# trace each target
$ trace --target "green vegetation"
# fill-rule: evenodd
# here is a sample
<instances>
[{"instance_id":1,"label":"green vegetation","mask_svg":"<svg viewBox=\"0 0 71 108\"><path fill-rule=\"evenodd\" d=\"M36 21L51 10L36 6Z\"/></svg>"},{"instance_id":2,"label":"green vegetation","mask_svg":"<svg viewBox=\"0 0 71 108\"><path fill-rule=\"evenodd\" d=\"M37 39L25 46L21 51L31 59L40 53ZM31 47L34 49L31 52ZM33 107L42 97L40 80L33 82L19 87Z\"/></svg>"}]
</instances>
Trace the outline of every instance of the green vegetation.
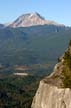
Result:
<instances>
[{"instance_id":1,"label":"green vegetation","mask_svg":"<svg viewBox=\"0 0 71 108\"><path fill-rule=\"evenodd\" d=\"M12 67L8 68L10 67L5 68L5 66L3 69L3 66L0 70L0 108L30 108L31 106L32 100L35 94L38 87L39 82L46 74L47 76L48 68L48 64L34 64L36 65L26 66L17 66L19 65ZM27 76L19 76L12 74L18 72L20 73L20 72L24 73L23 72L30 74ZM28 70L23 70L26 69Z\"/></svg>"},{"instance_id":2,"label":"green vegetation","mask_svg":"<svg viewBox=\"0 0 71 108\"><path fill-rule=\"evenodd\" d=\"M48 64L36 64L34 65L35 64L28 66L17 66L19 65L12 67L8 68L10 67L5 68L7 67L2 67L0 70L0 108L30 108L32 101L33 98L35 94L38 87L39 82L46 74L47 76L48 70ZM28 76L18 76L13 74L13 73L17 73L16 72L28 73ZM26 69L28 70L25 70Z\"/></svg>"},{"instance_id":3,"label":"green vegetation","mask_svg":"<svg viewBox=\"0 0 71 108\"><path fill-rule=\"evenodd\" d=\"M69 51L65 52L64 58L64 62L65 66L67 66L70 70L71 68L71 55Z\"/></svg>"},{"instance_id":4,"label":"green vegetation","mask_svg":"<svg viewBox=\"0 0 71 108\"><path fill-rule=\"evenodd\" d=\"M64 69L62 73L63 77L62 81L63 79L63 87L66 88L71 88L71 71L68 67L64 67Z\"/></svg>"},{"instance_id":5,"label":"green vegetation","mask_svg":"<svg viewBox=\"0 0 71 108\"><path fill-rule=\"evenodd\" d=\"M71 46L69 46L69 48L68 51L66 51L64 56L64 68L63 69L62 75L63 75L63 83L65 88L71 88L71 52L70 51ZM71 43L71 42L70 42ZM69 45L70 45L70 44Z\"/></svg>"},{"instance_id":6,"label":"green vegetation","mask_svg":"<svg viewBox=\"0 0 71 108\"><path fill-rule=\"evenodd\" d=\"M37 78L33 76L22 77L14 76L9 76L3 79L0 79L0 108L30 108L32 101L34 95L38 86L39 82L38 78Z\"/></svg>"},{"instance_id":7,"label":"green vegetation","mask_svg":"<svg viewBox=\"0 0 71 108\"><path fill-rule=\"evenodd\" d=\"M69 46L71 46L71 41L70 39Z\"/></svg>"}]
</instances>

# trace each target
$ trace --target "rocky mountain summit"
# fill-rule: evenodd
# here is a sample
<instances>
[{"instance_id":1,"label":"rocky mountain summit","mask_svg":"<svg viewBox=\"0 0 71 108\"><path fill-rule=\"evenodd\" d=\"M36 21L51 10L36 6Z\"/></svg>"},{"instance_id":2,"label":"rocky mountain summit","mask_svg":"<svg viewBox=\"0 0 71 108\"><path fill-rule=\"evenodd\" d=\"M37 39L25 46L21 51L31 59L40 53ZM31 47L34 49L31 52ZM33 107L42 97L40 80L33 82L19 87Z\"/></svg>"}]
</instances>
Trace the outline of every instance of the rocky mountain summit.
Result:
<instances>
[{"instance_id":1,"label":"rocky mountain summit","mask_svg":"<svg viewBox=\"0 0 71 108\"><path fill-rule=\"evenodd\" d=\"M71 108L71 41L70 41L68 49L67 49L62 57L58 59L58 64L56 64L52 74L49 76L45 78L41 81L40 80L40 84L36 94L33 100L32 107L33 108Z\"/></svg>"},{"instance_id":2,"label":"rocky mountain summit","mask_svg":"<svg viewBox=\"0 0 71 108\"><path fill-rule=\"evenodd\" d=\"M35 12L33 13L31 13L25 14L16 19L16 20L8 26L13 27L15 28L16 27L26 27L40 25L61 25L53 21L47 20L44 18L39 14ZM62 24L61 26L63 26Z\"/></svg>"}]
</instances>

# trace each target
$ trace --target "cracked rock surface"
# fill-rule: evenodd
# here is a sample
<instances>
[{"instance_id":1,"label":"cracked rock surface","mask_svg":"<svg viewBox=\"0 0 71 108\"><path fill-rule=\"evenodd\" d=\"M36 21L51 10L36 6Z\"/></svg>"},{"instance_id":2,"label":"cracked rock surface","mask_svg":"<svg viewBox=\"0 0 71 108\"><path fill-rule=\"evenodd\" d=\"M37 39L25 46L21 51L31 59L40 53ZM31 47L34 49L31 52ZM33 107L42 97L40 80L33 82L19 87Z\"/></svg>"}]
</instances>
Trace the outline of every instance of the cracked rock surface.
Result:
<instances>
[{"instance_id":1,"label":"cracked rock surface","mask_svg":"<svg viewBox=\"0 0 71 108\"><path fill-rule=\"evenodd\" d=\"M40 85L35 96L32 104L32 108L71 108L71 90L69 88L61 89L63 88L58 88L58 87L47 84L42 81L41 80Z\"/></svg>"}]
</instances>

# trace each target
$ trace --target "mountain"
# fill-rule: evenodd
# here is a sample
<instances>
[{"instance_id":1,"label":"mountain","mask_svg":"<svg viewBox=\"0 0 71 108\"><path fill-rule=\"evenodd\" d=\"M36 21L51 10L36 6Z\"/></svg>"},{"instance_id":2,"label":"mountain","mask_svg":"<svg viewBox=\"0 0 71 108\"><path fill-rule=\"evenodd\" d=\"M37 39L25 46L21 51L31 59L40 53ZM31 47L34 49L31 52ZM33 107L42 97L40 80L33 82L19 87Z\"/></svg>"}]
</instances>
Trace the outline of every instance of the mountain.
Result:
<instances>
[{"instance_id":1,"label":"mountain","mask_svg":"<svg viewBox=\"0 0 71 108\"><path fill-rule=\"evenodd\" d=\"M71 28L62 27L51 25L43 25L41 26L26 27L20 28L8 28L0 29L0 104L0 108L19 108L31 108L31 103L36 91L38 87L39 81L45 76L52 72L52 69L54 65L57 61L57 59L64 51L67 47L68 46L68 42L71 38ZM17 72L18 73L28 73L28 76L17 76L13 74ZM48 90L46 89L47 92L46 93L45 90L41 89L42 90L43 90L42 93L45 92L45 95L47 94ZM45 89L45 87L41 87L43 88Z\"/></svg>"},{"instance_id":2,"label":"mountain","mask_svg":"<svg viewBox=\"0 0 71 108\"><path fill-rule=\"evenodd\" d=\"M46 25L44 24L49 25L61 25L53 21L46 20L39 14L35 12L36 13L31 13L25 14L16 19L13 23L8 26L16 28L14 27L26 27L31 26L42 25ZM63 25L62 25L60 26L65 26Z\"/></svg>"},{"instance_id":3,"label":"mountain","mask_svg":"<svg viewBox=\"0 0 71 108\"><path fill-rule=\"evenodd\" d=\"M64 27L53 25L44 25L40 26L25 27L21 28L5 28L0 30L0 58L1 56L0 61L0 63L1 65L10 66L12 67L16 65L22 66L20 65L28 65L41 64L45 65L43 64L49 64L47 65L53 66L55 64L57 57L61 55L67 46L69 39L70 41L71 35L71 29L66 27ZM47 69L43 69L43 71L40 69L39 69L36 71L34 73L35 74L40 76L41 74L41 76L47 74L48 67ZM33 70L32 72L31 70L31 73L33 73ZM42 72L39 71L41 70Z\"/></svg>"},{"instance_id":4,"label":"mountain","mask_svg":"<svg viewBox=\"0 0 71 108\"><path fill-rule=\"evenodd\" d=\"M59 59L58 64L56 64L52 74L49 76L45 78L41 81L40 80L40 84L36 94L33 100L32 107L33 108L71 108L71 41L70 41L68 49L65 51L64 55L60 58Z\"/></svg>"},{"instance_id":5,"label":"mountain","mask_svg":"<svg viewBox=\"0 0 71 108\"><path fill-rule=\"evenodd\" d=\"M33 65L36 65L36 68L31 68L31 72L29 69L28 73L30 72L32 74L40 76L44 76L50 72L49 71L50 70L51 70L53 66L56 62L57 57L62 54L64 50L67 46L69 39L70 41L71 35L71 28L65 26L59 25L55 23L56 24L49 24L39 25L27 27L18 27L16 26L15 28L11 27L8 26L2 29L0 29L0 61L0 65L3 67L8 67L9 69L17 65L20 66L24 66L24 65L33 67ZM38 19L36 20L34 21L39 23L39 20L44 20L44 21L46 20L37 13L32 13L34 14L27 14L20 17L20 18L25 20L28 21L29 18L30 20L32 15L33 16L32 19ZM42 68L44 65L48 65L46 64L50 65L46 68ZM7 70L10 72L16 71L14 70ZM43 65L41 68L40 67L40 65ZM17 19L16 21L18 21ZM46 72L48 71L48 73ZM5 73L5 70L4 71Z\"/></svg>"},{"instance_id":6,"label":"mountain","mask_svg":"<svg viewBox=\"0 0 71 108\"><path fill-rule=\"evenodd\" d=\"M0 24L0 29L4 28L5 26L6 25Z\"/></svg>"},{"instance_id":7,"label":"mountain","mask_svg":"<svg viewBox=\"0 0 71 108\"><path fill-rule=\"evenodd\" d=\"M56 62L57 62L57 58L65 52L63 51L67 48L69 40L71 39L71 28L54 23L56 24L52 24L35 25L37 26L33 25L28 27L21 27L15 26L17 27L11 27L11 25L0 29L0 107L2 108L6 107L7 108L30 108L33 97L34 96L38 86L40 80L45 76L52 72L52 69ZM17 75L17 73L21 74L26 74L29 76L22 76ZM40 17L40 19L45 20L44 18L37 14L38 17ZM27 17L25 20L27 19L27 21L28 21ZM45 93L47 94L46 91ZM44 86L43 88L45 88ZM43 91L44 93L44 90Z\"/></svg>"}]
</instances>

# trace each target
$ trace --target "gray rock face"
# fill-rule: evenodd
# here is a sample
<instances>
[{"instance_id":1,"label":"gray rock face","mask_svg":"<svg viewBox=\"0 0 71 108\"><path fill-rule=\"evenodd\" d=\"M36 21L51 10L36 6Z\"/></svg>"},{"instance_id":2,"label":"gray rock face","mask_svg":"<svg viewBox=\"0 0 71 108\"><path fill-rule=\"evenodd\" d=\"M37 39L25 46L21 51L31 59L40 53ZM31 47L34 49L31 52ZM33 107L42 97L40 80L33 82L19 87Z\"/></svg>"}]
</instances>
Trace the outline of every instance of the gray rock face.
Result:
<instances>
[{"instance_id":1,"label":"gray rock face","mask_svg":"<svg viewBox=\"0 0 71 108\"><path fill-rule=\"evenodd\" d=\"M41 14L35 13L27 13L29 14L25 14L21 16L11 24L8 26L16 28L14 27L26 27L40 25L46 25L44 24L53 25L58 25L56 22L52 21L46 20L41 16L39 15ZM62 25L61 24L61 26L62 26Z\"/></svg>"},{"instance_id":2,"label":"gray rock face","mask_svg":"<svg viewBox=\"0 0 71 108\"><path fill-rule=\"evenodd\" d=\"M32 104L32 108L71 108L71 90L68 88L65 89L59 88L55 86L50 85L46 83L43 81L41 81L39 87L35 96Z\"/></svg>"},{"instance_id":3,"label":"gray rock face","mask_svg":"<svg viewBox=\"0 0 71 108\"><path fill-rule=\"evenodd\" d=\"M71 81L71 80L69 80L71 75L69 72L71 72L71 68L67 65L64 63L69 63L65 61L67 60L71 60L71 58L70 59L66 58L68 59L64 58L67 56L67 57L71 57L70 55L71 55L71 46L69 46L68 50L66 50L65 54L60 58L60 62L59 63L55 65L53 72L51 75L45 78L41 81L40 80L40 84L36 94L33 100L32 107L33 108L71 108L71 87L70 85L68 87L68 83L69 84L71 84ZM70 69L64 72L66 73L64 74L63 75L64 69ZM71 61L68 62L71 63ZM68 74L70 75L68 77ZM70 82L66 82L68 81L70 81ZM63 85L66 84L66 86ZM65 80L62 79L64 78ZM66 55L67 54L69 55Z\"/></svg>"}]
</instances>

